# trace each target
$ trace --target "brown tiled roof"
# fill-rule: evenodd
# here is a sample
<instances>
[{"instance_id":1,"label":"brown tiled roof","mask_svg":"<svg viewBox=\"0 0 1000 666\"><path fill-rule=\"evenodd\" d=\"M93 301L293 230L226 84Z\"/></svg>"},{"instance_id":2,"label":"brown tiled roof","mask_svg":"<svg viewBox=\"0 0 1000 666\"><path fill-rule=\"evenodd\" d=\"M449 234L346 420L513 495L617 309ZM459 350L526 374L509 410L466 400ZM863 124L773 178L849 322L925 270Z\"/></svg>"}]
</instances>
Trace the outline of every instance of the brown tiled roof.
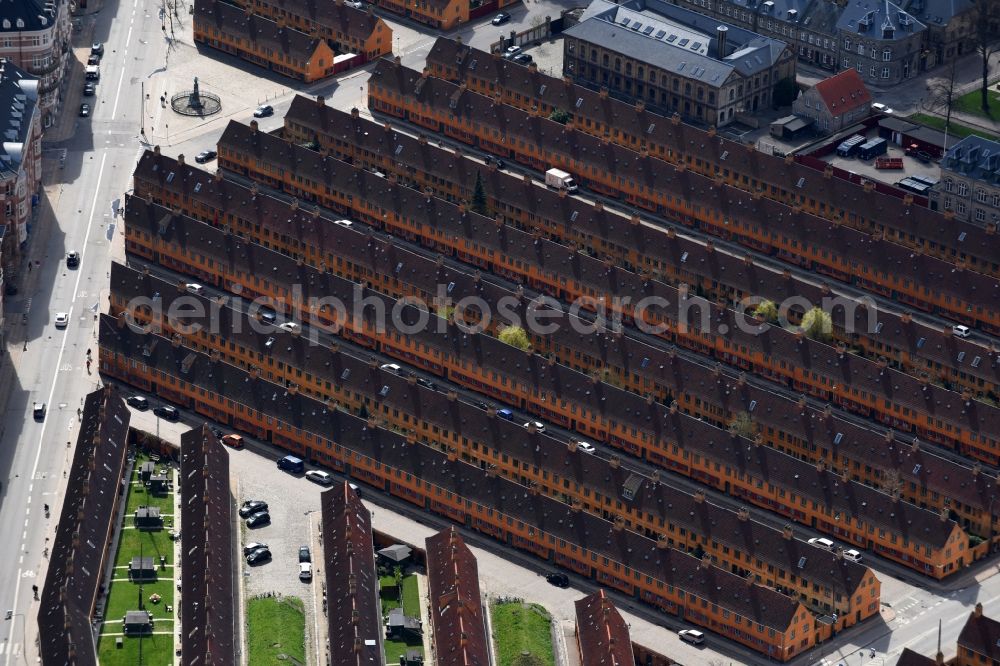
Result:
<instances>
[{"instance_id":1,"label":"brown tiled roof","mask_svg":"<svg viewBox=\"0 0 1000 666\"><path fill-rule=\"evenodd\" d=\"M370 201L441 232L474 238L475 242L494 249L503 256L537 267L544 277L552 281L567 279L575 285L586 285L609 299L617 297L636 303L652 297L673 305L683 302L678 290L661 282L643 277L556 243L542 239L439 200L391 183L376 175L345 164L253 129L231 123L220 140L220 166L224 165L223 150L236 151L284 171L290 163L316 183L347 192L359 191L359 201ZM732 349L756 350L773 360L825 377L828 386L850 386L916 412L995 439L1000 430L1000 409L977 400L965 401L959 393L937 387L892 368L881 368L878 364L776 326L762 325L761 333L749 330L735 311L704 302L712 331L726 331L725 342ZM668 318L676 318L677 313L672 307L655 309ZM696 329L702 322L691 322Z\"/></svg>"},{"instance_id":2,"label":"brown tiled roof","mask_svg":"<svg viewBox=\"0 0 1000 666\"><path fill-rule=\"evenodd\" d=\"M944 666L943 662L939 664L936 660L916 652L908 648L904 648L895 666Z\"/></svg>"},{"instance_id":3,"label":"brown tiled roof","mask_svg":"<svg viewBox=\"0 0 1000 666\"><path fill-rule=\"evenodd\" d=\"M743 521L734 511L694 497L692 493L656 481L626 464L615 468L602 458L570 452L562 440L544 432L529 437L519 423L491 417L476 405L450 399L447 394L417 385L393 373L371 366L369 352L323 336L316 345L305 336L256 334L248 317L224 306L212 320L211 330L237 348L257 353L261 363L266 359L292 367L309 368L318 381L328 380L344 390L377 398L382 406L415 415L416 420L436 424L445 432L453 432L548 472L556 484L561 477L577 485L583 484L601 496L622 501L641 514L672 524L762 561L773 571L784 571L838 595L851 595L868 581L868 569L793 538L783 538L782 532L751 519ZM180 293L173 284L114 262L110 281L115 296L128 300L160 294L162 311L169 312ZM475 362L498 371L516 365L521 353L491 337L477 334L474 347L483 350ZM454 355L462 349L455 337L438 335L431 327L413 335L444 351L449 347ZM591 380L567 369L559 378L569 387ZM206 319L190 318L184 322L209 328ZM184 300L199 299L183 291ZM385 300L390 311L393 301ZM630 483L631 495L625 491Z\"/></svg>"},{"instance_id":4,"label":"brown tiled roof","mask_svg":"<svg viewBox=\"0 0 1000 666\"><path fill-rule=\"evenodd\" d=\"M364 506L356 493L345 482L321 494L322 514L322 536L328 598L327 615L330 655L332 663L344 666L383 665L382 639L382 621L379 597L379 582L376 574L370 513Z\"/></svg>"},{"instance_id":5,"label":"brown tiled roof","mask_svg":"<svg viewBox=\"0 0 1000 666\"><path fill-rule=\"evenodd\" d=\"M479 587L477 560L454 527L450 527L426 539L426 550L430 611L435 640L435 655L439 666L486 666L490 663L488 638Z\"/></svg>"},{"instance_id":6,"label":"brown tiled roof","mask_svg":"<svg viewBox=\"0 0 1000 666\"><path fill-rule=\"evenodd\" d=\"M319 27L330 31L331 36L335 37L338 31L361 41L367 40L375 30L382 19L376 15L335 0L250 0L250 4L256 9L276 13L281 16L303 18Z\"/></svg>"},{"instance_id":7,"label":"brown tiled roof","mask_svg":"<svg viewBox=\"0 0 1000 666\"><path fill-rule=\"evenodd\" d=\"M557 500L529 492L526 488L461 461L449 461L446 455L428 446L408 443L403 436L382 428L372 428L369 422L297 392L292 394L284 388L184 346L172 346L167 339L148 334L144 343L137 334L105 315L101 317L99 337L103 349L142 361L149 367L215 395L224 395L247 408L285 423L369 458L389 468L397 468L482 507L490 507L560 539L577 544L643 574L668 582L696 597L704 598L747 619L781 631L787 630L793 618L804 606L773 590L749 583L745 579L668 548L658 547L654 541L630 531L616 529L609 522L585 512L577 512Z\"/></svg>"},{"instance_id":8,"label":"brown tiled roof","mask_svg":"<svg viewBox=\"0 0 1000 666\"><path fill-rule=\"evenodd\" d=\"M94 610L103 581L105 558L117 524L117 510L126 463L130 412L114 386L106 386L86 396L73 461L70 469L57 529L52 545L47 573L38 610L39 648L42 664L53 665L98 666L97 653L92 622Z\"/></svg>"},{"instance_id":9,"label":"brown tiled roof","mask_svg":"<svg viewBox=\"0 0 1000 666\"><path fill-rule=\"evenodd\" d=\"M628 626L612 602L605 594L604 590L600 589L596 592L576 601L576 630L580 649L582 666L633 666L635 662L632 650Z\"/></svg>"},{"instance_id":10,"label":"brown tiled roof","mask_svg":"<svg viewBox=\"0 0 1000 666\"><path fill-rule=\"evenodd\" d=\"M977 604L975 609L970 615L959 636L957 644L960 652L963 647L979 655L985 656L988 661L995 661L1000 660L1000 622L982 614L982 604Z\"/></svg>"},{"instance_id":11,"label":"brown tiled roof","mask_svg":"<svg viewBox=\"0 0 1000 666\"><path fill-rule=\"evenodd\" d=\"M237 663L237 618L238 590L236 580L238 569L233 558L237 548L232 527L235 520L230 484L229 454L206 424L182 433L179 488L183 503L180 524L185 546L181 549L181 600L180 615L183 620L181 642L183 663L192 664Z\"/></svg>"},{"instance_id":12,"label":"brown tiled roof","mask_svg":"<svg viewBox=\"0 0 1000 666\"><path fill-rule=\"evenodd\" d=\"M249 13L240 8L220 0L195 0L194 20L203 24L207 30L209 26L231 37L245 40L263 50L271 50L288 56L302 65L311 59L320 45L321 40L287 26L281 27L274 21L263 16Z\"/></svg>"},{"instance_id":13,"label":"brown tiled roof","mask_svg":"<svg viewBox=\"0 0 1000 666\"><path fill-rule=\"evenodd\" d=\"M485 126L499 133L496 144L515 148L519 145L543 145L548 152L592 165L591 170L603 172L656 191L671 193L693 206L708 206L732 221L736 228L774 229L819 254L824 250L848 258L858 267L864 267L917 284L926 284L976 305L1000 299L1000 280L978 273L964 272L964 280L956 279L955 268L952 264L896 246L892 252L887 252L870 236L792 208L775 200L764 197L754 200L743 190L717 182L692 170L680 171L670 163L634 151L548 119L501 103L458 84L422 74L385 58L378 60L368 85L380 85L408 100L447 115L468 127ZM826 184L839 179L827 179L813 170L808 177ZM552 85L560 85L557 78Z\"/></svg>"},{"instance_id":14,"label":"brown tiled roof","mask_svg":"<svg viewBox=\"0 0 1000 666\"><path fill-rule=\"evenodd\" d=\"M689 281L707 280L729 286L741 294L759 295L778 303L795 296L818 304L829 295L822 280L800 278L795 272L787 275L759 263L748 263L747 256L710 247L688 234L667 235L665 226L633 225L627 217L604 207L539 186L537 182L489 167L451 150L441 148L426 140L396 130L387 123L378 123L299 95L294 98L285 117L285 127L301 128L333 140L322 145L336 151L335 141L355 146L364 154L355 158L356 167L362 160L383 158L406 172L437 175L442 181L462 185L469 200L479 178L487 195L500 201L499 212L502 216L507 208L531 214L534 227L547 232L548 220L572 220L573 231L678 267ZM830 313L836 327L888 344L913 356L994 384L1000 384L1000 353L971 338L963 339L919 319L906 321L897 313L879 309L877 315L880 332L869 334L871 311L858 306L848 322L845 309L837 308ZM840 256L844 248L870 246L875 255L895 257L900 263L912 260L911 250L843 226L824 225L824 236L812 236L816 243L830 242ZM957 274L951 284L960 284L965 277ZM949 289L948 283L934 287ZM598 241L592 244L601 253Z\"/></svg>"},{"instance_id":15,"label":"brown tiled roof","mask_svg":"<svg viewBox=\"0 0 1000 666\"><path fill-rule=\"evenodd\" d=\"M840 477L766 447L747 447L745 441L682 413L672 414L666 406L648 402L640 396L621 390L536 356L509 359L510 348L482 348L491 338L482 335L482 342L472 352L480 366L494 359L503 374L526 385L538 385L546 394L581 403L614 422L628 423L649 433L653 442L675 442L688 447L697 446L726 465L745 468L746 472L809 496L827 508L831 519L845 520L849 516L863 516L905 537L941 547L956 526L939 520L933 514L853 482L845 482ZM195 253L216 258L226 270L246 275L259 273L261 266L270 266L270 281L291 290L295 284L304 298L353 294L353 283L305 265L299 265L294 259L227 235L223 231L181 216L170 219L170 212L132 197L126 200L126 221ZM419 265L407 267L409 280L425 272L422 284L455 284L452 296L477 294L492 303L512 293L492 284L449 269L423 269ZM444 351L450 355L452 349L469 344L463 332L451 326ZM393 253L377 253L384 256L386 274L393 272L401 255ZM354 232L366 244L374 239L363 233ZM304 235L300 237L316 239L318 235ZM361 293L373 295L368 289Z\"/></svg>"},{"instance_id":16,"label":"brown tiled roof","mask_svg":"<svg viewBox=\"0 0 1000 666\"><path fill-rule=\"evenodd\" d=\"M427 59L428 64L457 68L461 78L472 75L494 83L498 87L515 89L529 99L540 98L548 105L565 110L580 121L590 118L627 136L664 146L693 160L700 159L747 176L752 182L745 187L773 186L809 200L833 202L853 215L909 236L925 239L931 247L950 248L952 257L968 253L996 265L995 237L982 227L946 217L925 207L905 205L900 199L873 191L867 192L860 186L840 178L825 179L814 169L757 150L754 146L735 141L682 122L675 123L670 119L575 84L506 61L501 58L442 37L437 40ZM792 188L801 179L803 186Z\"/></svg>"}]
</instances>

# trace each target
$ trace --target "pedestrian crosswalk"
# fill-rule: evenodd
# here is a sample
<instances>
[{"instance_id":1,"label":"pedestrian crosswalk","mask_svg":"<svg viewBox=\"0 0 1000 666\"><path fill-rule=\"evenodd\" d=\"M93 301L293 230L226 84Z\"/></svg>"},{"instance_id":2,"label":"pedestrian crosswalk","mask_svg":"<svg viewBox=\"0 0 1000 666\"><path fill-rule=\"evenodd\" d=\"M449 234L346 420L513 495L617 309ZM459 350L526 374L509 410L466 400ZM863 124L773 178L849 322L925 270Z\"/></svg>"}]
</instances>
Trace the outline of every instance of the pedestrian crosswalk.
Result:
<instances>
[{"instance_id":1,"label":"pedestrian crosswalk","mask_svg":"<svg viewBox=\"0 0 1000 666\"><path fill-rule=\"evenodd\" d=\"M12 644L5 641L0 644L0 656L6 655L15 656L19 655L21 646L20 643L14 643Z\"/></svg>"}]
</instances>

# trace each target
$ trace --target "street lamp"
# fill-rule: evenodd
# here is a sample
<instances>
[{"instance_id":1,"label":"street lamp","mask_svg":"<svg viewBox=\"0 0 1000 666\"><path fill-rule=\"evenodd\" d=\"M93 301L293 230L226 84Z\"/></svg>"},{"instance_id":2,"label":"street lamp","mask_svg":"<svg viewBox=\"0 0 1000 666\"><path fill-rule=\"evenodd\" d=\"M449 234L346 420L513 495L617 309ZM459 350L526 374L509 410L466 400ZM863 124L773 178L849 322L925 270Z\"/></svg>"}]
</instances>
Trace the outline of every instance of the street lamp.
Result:
<instances>
[{"instance_id":1,"label":"street lamp","mask_svg":"<svg viewBox=\"0 0 1000 666\"><path fill-rule=\"evenodd\" d=\"M27 659L26 655L27 649L27 645L25 629L26 622L24 613L15 613L12 609L7 609L4 620L15 622L17 617L21 617L22 621L22 643L23 647L22 654L22 658L27 664Z\"/></svg>"}]
</instances>

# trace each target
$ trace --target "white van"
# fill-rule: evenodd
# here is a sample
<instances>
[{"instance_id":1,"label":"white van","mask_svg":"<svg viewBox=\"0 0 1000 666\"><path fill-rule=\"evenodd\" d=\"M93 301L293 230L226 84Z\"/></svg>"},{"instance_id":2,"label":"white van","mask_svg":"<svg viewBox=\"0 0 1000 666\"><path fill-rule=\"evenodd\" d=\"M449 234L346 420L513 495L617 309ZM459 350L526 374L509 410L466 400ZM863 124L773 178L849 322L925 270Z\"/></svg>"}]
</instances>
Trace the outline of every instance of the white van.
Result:
<instances>
[{"instance_id":1,"label":"white van","mask_svg":"<svg viewBox=\"0 0 1000 666\"><path fill-rule=\"evenodd\" d=\"M971 329L967 326L963 325L953 325L952 330L953 335L958 337L965 338L969 337L971 333Z\"/></svg>"}]
</instances>

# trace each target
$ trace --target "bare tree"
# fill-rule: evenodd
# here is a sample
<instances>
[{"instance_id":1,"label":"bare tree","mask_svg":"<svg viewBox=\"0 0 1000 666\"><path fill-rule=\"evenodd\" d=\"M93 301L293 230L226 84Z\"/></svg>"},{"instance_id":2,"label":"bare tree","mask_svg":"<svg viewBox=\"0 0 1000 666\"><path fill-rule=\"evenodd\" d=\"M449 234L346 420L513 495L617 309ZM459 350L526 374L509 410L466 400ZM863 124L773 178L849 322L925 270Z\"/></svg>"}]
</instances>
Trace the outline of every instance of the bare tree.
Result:
<instances>
[{"instance_id":1,"label":"bare tree","mask_svg":"<svg viewBox=\"0 0 1000 666\"><path fill-rule=\"evenodd\" d=\"M1000 0L973 0L972 18L973 22L973 30L971 36L977 53L980 57L981 71L981 109L988 115L990 111L988 91L989 61L992 55L996 52L1000 38Z\"/></svg>"},{"instance_id":2,"label":"bare tree","mask_svg":"<svg viewBox=\"0 0 1000 666\"><path fill-rule=\"evenodd\" d=\"M945 107L945 131L949 131L952 109L956 94L956 82L957 60L953 59L947 69L945 77L940 79L935 79L928 85L929 95L926 104L927 110L934 110Z\"/></svg>"}]
</instances>

